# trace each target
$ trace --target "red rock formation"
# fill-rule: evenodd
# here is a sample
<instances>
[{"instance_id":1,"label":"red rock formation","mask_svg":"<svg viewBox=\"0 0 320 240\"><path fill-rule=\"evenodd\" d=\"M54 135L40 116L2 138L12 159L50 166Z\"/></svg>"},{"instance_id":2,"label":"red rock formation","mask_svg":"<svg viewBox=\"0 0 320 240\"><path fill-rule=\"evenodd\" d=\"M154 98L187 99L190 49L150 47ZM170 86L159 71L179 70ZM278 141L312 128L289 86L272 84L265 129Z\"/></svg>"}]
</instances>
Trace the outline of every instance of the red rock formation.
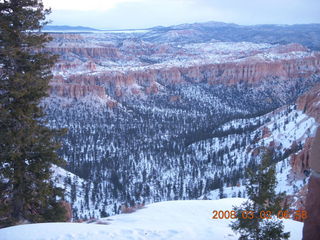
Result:
<instances>
[{"instance_id":1,"label":"red rock formation","mask_svg":"<svg viewBox=\"0 0 320 240\"><path fill-rule=\"evenodd\" d=\"M71 84L76 84L97 86L96 90L101 86L111 86L114 91L108 94L119 96L129 94L122 89L135 85L141 86L142 90L134 89L131 93L140 95L141 91L148 94L153 93L157 93L159 89L156 87L158 82L164 85L188 82L206 82L210 84L215 84L219 83L228 84L235 84L239 82L258 83L261 81L276 78L287 80L291 78L309 77L314 74L320 74L320 68L319 61L315 58L298 59L274 62L270 63L266 62L248 62L236 63L214 64L197 66L183 67L175 67L156 69L149 69L141 71L121 72L107 71L94 75L83 74L77 75L71 75L64 81ZM96 67L93 62L87 62L87 69L94 71ZM310 94L305 99L301 97L301 104L310 104ZM318 111L320 105L314 105L312 111ZM72 68L72 65L64 65L64 68ZM317 91L313 97L317 97Z\"/></svg>"},{"instance_id":2,"label":"red rock formation","mask_svg":"<svg viewBox=\"0 0 320 240\"><path fill-rule=\"evenodd\" d=\"M310 160L311 158L314 141L315 137L307 138L302 150L297 154L293 154L291 157L291 165L292 173L295 179L300 179L305 178L304 174L304 170L312 168ZM320 101L320 85L318 85L302 96L298 98L297 103L298 109L302 110L308 115L316 118L319 123L320 119L320 107L319 109ZM296 195L298 197L297 200L291 203L292 206L303 210L305 209L309 212L310 211L314 211L315 199L316 194L320 200L320 193L317 189L313 189L317 183L317 180L311 177L309 184L309 188L308 192L306 191L307 185L302 188ZM312 238L315 236L307 234L305 239L319 239L317 238ZM309 227L307 227L305 231L309 231ZM307 199L307 192L309 201L305 199ZM310 193L311 190L314 193ZM320 221L319 217L318 219L319 223ZM320 188L320 185L317 187Z\"/></svg>"},{"instance_id":3,"label":"red rock formation","mask_svg":"<svg viewBox=\"0 0 320 240\"><path fill-rule=\"evenodd\" d=\"M63 208L65 209L66 213L65 218L65 222L69 222L71 221L73 216L72 215L72 209L71 204L65 201L61 201L60 203Z\"/></svg>"},{"instance_id":4,"label":"red rock formation","mask_svg":"<svg viewBox=\"0 0 320 240\"><path fill-rule=\"evenodd\" d=\"M182 98L179 96L171 96L169 101L172 102L176 102L180 100Z\"/></svg>"},{"instance_id":5,"label":"red rock formation","mask_svg":"<svg viewBox=\"0 0 320 240\"><path fill-rule=\"evenodd\" d=\"M308 216L304 223L303 234L303 240L309 240L320 239L320 126L318 129L312 146L310 158L310 164L312 172L309 182L308 187L308 191L306 203L306 209Z\"/></svg>"},{"instance_id":6,"label":"red rock formation","mask_svg":"<svg viewBox=\"0 0 320 240\"><path fill-rule=\"evenodd\" d=\"M309 182L308 187L308 191L305 205L305 209L307 213L308 217L304 222L303 235L303 240L309 240L320 239L320 129L318 127L317 132L312 144L311 150L309 150L310 154L310 158L309 159L312 172Z\"/></svg>"},{"instance_id":7,"label":"red rock formation","mask_svg":"<svg viewBox=\"0 0 320 240\"><path fill-rule=\"evenodd\" d=\"M320 178L317 178L312 176L310 179L308 189L308 193L306 203L306 209L308 216L308 218L304 221L303 236L303 240L316 240L320 239Z\"/></svg>"},{"instance_id":8,"label":"red rock formation","mask_svg":"<svg viewBox=\"0 0 320 240\"><path fill-rule=\"evenodd\" d=\"M271 136L271 132L269 128L268 127L264 127L262 131L262 138L267 138Z\"/></svg>"},{"instance_id":9,"label":"red rock formation","mask_svg":"<svg viewBox=\"0 0 320 240\"><path fill-rule=\"evenodd\" d=\"M320 55L299 59L294 59L277 61L273 62L261 61L254 60L237 63L227 63L214 65L209 67L207 66L202 66L200 72L205 74L208 83L214 83L235 84L241 82L256 83L273 78L279 78L285 80L292 78L305 78L309 77L313 74L320 74Z\"/></svg>"},{"instance_id":10,"label":"red rock formation","mask_svg":"<svg viewBox=\"0 0 320 240\"><path fill-rule=\"evenodd\" d=\"M108 101L107 104L108 108L112 109L116 107L117 107L118 103L113 101Z\"/></svg>"},{"instance_id":11,"label":"red rock formation","mask_svg":"<svg viewBox=\"0 0 320 240\"><path fill-rule=\"evenodd\" d=\"M46 48L46 51L48 51L55 54L61 55L70 54L70 53L75 54L82 57L91 58L100 58L105 57L113 59L116 59L120 57L120 53L119 53L118 49L112 46L107 46L105 47L59 47L55 48L51 47Z\"/></svg>"},{"instance_id":12,"label":"red rock formation","mask_svg":"<svg viewBox=\"0 0 320 240\"><path fill-rule=\"evenodd\" d=\"M291 155L291 164L292 172L294 173L295 177L302 178L304 178L304 170L309 169L310 167L309 159L312 143L314 139L313 137L309 137L311 138L307 138L302 150L297 154L295 154Z\"/></svg>"},{"instance_id":13,"label":"red rock formation","mask_svg":"<svg viewBox=\"0 0 320 240\"><path fill-rule=\"evenodd\" d=\"M290 196L286 199L288 200L287 202L291 208L292 214L293 219L297 221L303 222L304 220L301 215L295 213L296 210L305 211L306 207L306 198L308 190L308 186L306 185L304 185L295 195L295 196L296 197Z\"/></svg>"},{"instance_id":14,"label":"red rock formation","mask_svg":"<svg viewBox=\"0 0 320 240\"><path fill-rule=\"evenodd\" d=\"M86 66L87 68L88 69L92 71L95 71L96 69L96 64L94 62L90 61L89 61Z\"/></svg>"},{"instance_id":15,"label":"red rock formation","mask_svg":"<svg viewBox=\"0 0 320 240\"><path fill-rule=\"evenodd\" d=\"M154 82L151 84L152 85L146 88L146 93L149 94L157 94L159 90L159 89L155 82Z\"/></svg>"},{"instance_id":16,"label":"red rock formation","mask_svg":"<svg viewBox=\"0 0 320 240\"><path fill-rule=\"evenodd\" d=\"M54 68L55 70L60 72L63 71L63 72L69 70L74 69L79 65L75 63L61 62L60 62L56 64Z\"/></svg>"},{"instance_id":17,"label":"red rock formation","mask_svg":"<svg viewBox=\"0 0 320 240\"><path fill-rule=\"evenodd\" d=\"M320 84L318 84L309 91L303 95L299 97L297 101L297 105L298 109L303 111L308 115L313 117L316 119L319 124L320 122ZM315 138L311 137L307 139L305 144L302 150L297 154L292 156L291 160L291 164L293 172L298 175L302 174L303 170L311 168L310 167L309 157L310 158L311 147L314 139Z\"/></svg>"},{"instance_id":18,"label":"red rock formation","mask_svg":"<svg viewBox=\"0 0 320 240\"><path fill-rule=\"evenodd\" d=\"M314 117L320 124L320 84L318 84L310 91L306 93L302 96L298 98L297 103L298 109L302 110L303 111L308 115Z\"/></svg>"},{"instance_id":19,"label":"red rock formation","mask_svg":"<svg viewBox=\"0 0 320 240\"><path fill-rule=\"evenodd\" d=\"M309 53L306 48L298 44L291 44L272 47L267 50L254 45L251 50L240 52L228 48L220 50L216 50L218 55L224 52L221 56L221 63L211 63L205 60L197 61L202 53L209 54L210 50L200 49L191 46L191 50L165 44L157 45L137 39L124 40L119 42L110 40L106 40L92 36L86 36L79 34L52 34L55 40L47 46L46 51L61 55L60 62L56 64L54 69L57 74L64 74L64 79L54 84L62 84L61 88L66 85L66 91L74 89L64 83L79 85L88 85L106 88L109 95L121 96L133 94L156 94L159 90L159 84L166 86L172 84L203 82L211 84L226 84L231 85L243 82L255 84L267 80L279 79L284 81L294 78L307 78L315 74L320 74L320 53ZM171 33L178 36L188 34L188 32L178 30ZM171 62L167 62L168 59L176 59L177 55L182 57L183 61L178 60ZM89 87L95 91L91 94L99 93L98 88ZM84 96L87 94L78 94L70 93L70 95ZM126 66L131 60L134 67ZM159 59L160 64L153 64L154 60L156 63ZM230 59L223 56L230 55ZM95 72L89 76L88 72ZM79 86L77 92L81 91Z\"/></svg>"},{"instance_id":20,"label":"red rock formation","mask_svg":"<svg viewBox=\"0 0 320 240\"><path fill-rule=\"evenodd\" d=\"M311 149L310 162L310 166L313 171L317 172L319 176L317 177L320 177L320 127L318 127L316 135L314 139L313 144Z\"/></svg>"},{"instance_id":21,"label":"red rock formation","mask_svg":"<svg viewBox=\"0 0 320 240\"><path fill-rule=\"evenodd\" d=\"M60 97L64 97L78 100L82 98L90 95L99 97L103 99L105 99L106 98L105 89L102 87L94 85L88 85L70 84L66 83L60 84L53 83L51 84L50 93L51 95L55 95Z\"/></svg>"}]
</instances>

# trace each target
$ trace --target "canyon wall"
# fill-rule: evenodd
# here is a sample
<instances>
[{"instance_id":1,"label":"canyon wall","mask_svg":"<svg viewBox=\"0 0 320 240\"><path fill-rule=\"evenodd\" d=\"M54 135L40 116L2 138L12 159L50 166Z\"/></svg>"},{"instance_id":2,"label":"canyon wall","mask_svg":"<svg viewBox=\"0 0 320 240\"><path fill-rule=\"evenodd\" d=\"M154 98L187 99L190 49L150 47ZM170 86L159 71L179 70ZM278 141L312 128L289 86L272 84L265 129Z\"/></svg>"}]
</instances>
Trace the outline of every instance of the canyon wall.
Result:
<instances>
[{"instance_id":1,"label":"canyon wall","mask_svg":"<svg viewBox=\"0 0 320 240\"><path fill-rule=\"evenodd\" d=\"M165 87L174 84L200 83L233 85L239 83L258 84L264 81L285 81L293 79L299 79L303 80L320 75L320 53L311 51L299 44L275 45L267 44L214 42L187 44L175 44L171 42L157 43L143 41L138 37L127 38L121 35L85 34L53 34L53 41L48 44L44 50L60 56L59 61L55 66L53 70L55 76L52 82L51 94L62 97L70 97L77 100L88 95L104 98L106 93L110 98L135 95L155 94L165 89Z\"/></svg>"},{"instance_id":2,"label":"canyon wall","mask_svg":"<svg viewBox=\"0 0 320 240\"><path fill-rule=\"evenodd\" d=\"M316 122L320 123L320 84L318 84L308 92L298 98L297 103L297 107L308 115L313 117L318 121Z\"/></svg>"},{"instance_id":3,"label":"canyon wall","mask_svg":"<svg viewBox=\"0 0 320 240\"><path fill-rule=\"evenodd\" d=\"M320 179L319 175L320 163L320 128L318 128L317 133L313 142L310 158L311 166L312 170L318 173L318 175L312 174L309 181L308 188L308 192L306 200L306 210L308 214L308 218L306 219L304 223L303 236L303 240L311 240L320 238Z\"/></svg>"},{"instance_id":4,"label":"canyon wall","mask_svg":"<svg viewBox=\"0 0 320 240\"><path fill-rule=\"evenodd\" d=\"M298 197L292 204L298 209L307 210L309 214L313 216L313 220L311 221L307 219L307 226L304 231L304 239L314 239L309 236L315 236L314 226L315 226L313 221L319 220L319 217L311 213L317 210L312 207L319 205L319 201L320 197L318 189L319 179L311 177L309 181L309 184L300 189L296 196ZM312 152L312 148L318 147L320 146L315 146L315 137L313 135L307 138L302 150L297 153L291 155L291 170L293 175L295 179L302 179L306 178L305 174L310 171L311 165ZM316 119L318 125L320 122L320 84L318 84L309 91L298 98L296 104L298 109L302 111L306 114ZM306 229L311 229L310 231Z\"/></svg>"},{"instance_id":5,"label":"canyon wall","mask_svg":"<svg viewBox=\"0 0 320 240\"><path fill-rule=\"evenodd\" d=\"M309 91L298 98L296 103L298 109L302 111L309 116L314 117L319 125L320 123L320 84L318 84ZM306 141L302 150L297 154L292 155L291 163L293 172L298 176L302 177L304 170L310 169L310 163L309 158L310 160L311 147L314 141L314 136L310 136Z\"/></svg>"},{"instance_id":6,"label":"canyon wall","mask_svg":"<svg viewBox=\"0 0 320 240\"><path fill-rule=\"evenodd\" d=\"M113 96L122 96L128 94L143 94L158 93L160 85L165 86L172 84L200 83L233 85L239 83L257 84L263 81L271 81L276 80L287 81L291 79L307 79L320 74L320 54L314 54L316 55L303 58L276 61L272 62L252 60L248 60L238 63L209 64L184 67L173 66L157 69L145 69L122 72L104 70L95 74L89 72L95 71L96 67L95 63L89 62L85 66L89 73L79 73L71 74L65 77L62 75L57 74L54 80L54 86L60 85L61 89L65 87L65 91L56 91L54 88L51 93L60 95L62 92L73 91L75 88L70 88L69 84L77 85L77 91L87 92L86 89L92 89L94 95L101 97L103 94L102 88L105 88L108 95ZM67 64L63 65L61 63L57 65L58 70L65 69L71 70L77 66ZM70 96L84 96L80 92L67 94ZM95 89L101 89L97 92Z\"/></svg>"},{"instance_id":7,"label":"canyon wall","mask_svg":"<svg viewBox=\"0 0 320 240\"><path fill-rule=\"evenodd\" d=\"M320 181L319 177L315 176L311 176L309 180L307 193L303 195L303 199L305 203L305 208L307 212L309 217L304 221L303 238L305 240L318 239L320 236L320 230L319 226L320 222L319 212L320 202ZM320 85L317 85L310 91L299 98L297 104L299 109L303 110L307 114L313 117L320 123ZM301 162L307 162L309 166L313 171L317 170L312 168L316 166L318 168L320 160L318 155L320 146L319 144L320 140L320 128L318 127L317 133L315 137L309 139L310 143L312 140L312 144L306 145L301 153L305 155L305 159L301 159Z\"/></svg>"}]
</instances>

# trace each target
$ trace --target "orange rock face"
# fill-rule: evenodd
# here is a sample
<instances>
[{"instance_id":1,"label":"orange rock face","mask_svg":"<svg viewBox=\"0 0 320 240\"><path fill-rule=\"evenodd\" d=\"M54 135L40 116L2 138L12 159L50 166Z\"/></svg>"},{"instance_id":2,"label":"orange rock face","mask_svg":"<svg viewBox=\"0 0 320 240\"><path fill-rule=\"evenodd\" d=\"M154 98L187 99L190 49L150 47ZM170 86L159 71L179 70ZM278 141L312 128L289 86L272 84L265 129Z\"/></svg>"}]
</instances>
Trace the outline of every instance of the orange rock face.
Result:
<instances>
[{"instance_id":1,"label":"orange rock face","mask_svg":"<svg viewBox=\"0 0 320 240\"><path fill-rule=\"evenodd\" d=\"M298 98L297 103L298 109L302 110L303 111L308 115L314 117L320 124L320 83L313 88L313 89L302 96Z\"/></svg>"},{"instance_id":2,"label":"orange rock face","mask_svg":"<svg viewBox=\"0 0 320 240\"><path fill-rule=\"evenodd\" d=\"M306 219L304 223L303 234L303 240L311 240L320 239L320 178L311 177L309 182L307 198L306 203L306 210L308 214L308 218Z\"/></svg>"},{"instance_id":3,"label":"orange rock face","mask_svg":"<svg viewBox=\"0 0 320 240\"><path fill-rule=\"evenodd\" d=\"M308 214L308 218L305 220L303 232L303 239L306 240L316 239L320 239L320 184L319 167L320 157L319 159L320 139L320 128L318 128L312 147L310 159L310 163L312 171L313 171L309 181L308 187L308 191L306 203L306 210Z\"/></svg>"},{"instance_id":4,"label":"orange rock face","mask_svg":"<svg viewBox=\"0 0 320 240\"><path fill-rule=\"evenodd\" d=\"M118 103L117 105L117 102L112 101L108 101L107 104L108 108L112 109L116 107L117 107Z\"/></svg>"},{"instance_id":5,"label":"orange rock face","mask_svg":"<svg viewBox=\"0 0 320 240\"><path fill-rule=\"evenodd\" d=\"M248 60L244 62L236 64L234 63L219 64L209 69L212 70L208 72L208 83L214 83L235 84L241 82L253 83L257 83L263 80L275 78L279 78L285 80L292 78L297 78L301 77L304 78L309 77L313 74L320 74L320 66L319 62L320 56L315 57L310 57L302 59L294 59L271 62L257 61L253 59L250 61Z\"/></svg>"},{"instance_id":6,"label":"orange rock face","mask_svg":"<svg viewBox=\"0 0 320 240\"><path fill-rule=\"evenodd\" d=\"M292 205L300 209L306 210L310 216L305 222L303 233L303 240L316 239L320 239L320 225L319 227L320 220L319 216L320 202L320 191L319 193L320 185L320 180L314 177L311 177L308 185L306 185L297 193L298 199L296 202L292 202ZM291 155L291 162L292 172L296 178L305 178L303 171L310 168L311 150L314 146L314 137L311 137L306 140L302 150L297 154ZM302 96L298 98L297 103L298 109L302 110L308 115L314 117L319 124L320 120L320 85L316 85L315 87L306 93Z\"/></svg>"},{"instance_id":7,"label":"orange rock face","mask_svg":"<svg viewBox=\"0 0 320 240\"><path fill-rule=\"evenodd\" d=\"M176 102L180 100L180 96L171 96L170 98L170 102Z\"/></svg>"},{"instance_id":8,"label":"orange rock face","mask_svg":"<svg viewBox=\"0 0 320 240\"><path fill-rule=\"evenodd\" d=\"M311 137L307 139L302 150L297 154L293 154L291 157L291 163L292 171L295 175L296 177L301 178L305 177L303 171L310 168L309 157L310 159L310 154L312 143L314 138Z\"/></svg>"},{"instance_id":9,"label":"orange rock face","mask_svg":"<svg viewBox=\"0 0 320 240\"><path fill-rule=\"evenodd\" d=\"M89 85L71 84L67 83L59 84L52 83L51 86L50 94L62 97L79 100L80 99L87 96L92 95L102 98L106 98L105 91L106 90L102 87L94 85Z\"/></svg>"},{"instance_id":10,"label":"orange rock face","mask_svg":"<svg viewBox=\"0 0 320 240\"><path fill-rule=\"evenodd\" d=\"M300 97L298 99L296 103L299 110L301 110L306 114L310 116L315 118L318 123L320 123L320 83L313 88L309 91ZM291 160L291 164L293 172L298 175L302 175L304 170L310 168L310 164L309 159L310 159L311 149L314 139L315 138L311 137L306 140L306 142L302 150L297 154L292 156Z\"/></svg>"},{"instance_id":11,"label":"orange rock face","mask_svg":"<svg viewBox=\"0 0 320 240\"><path fill-rule=\"evenodd\" d=\"M267 138L271 136L271 132L269 128L265 127L264 127L262 131L262 138Z\"/></svg>"},{"instance_id":12,"label":"orange rock face","mask_svg":"<svg viewBox=\"0 0 320 240\"><path fill-rule=\"evenodd\" d=\"M72 213L72 208L70 204L71 203L69 203L65 201L61 201L60 203L65 210L66 211L65 220L66 222L70 222L71 221L73 216Z\"/></svg>"},{"instance_id":13,"label":"orange rock face","mask_svg":"<svg viewBox=\"0 0 320 240\"><path fill-rule=\"evenodd\" d=\"M164 85L190 82L191 83L202 82L212 84L226 84L231 85L244 82L255 84L265 80L278 79L285 81L294 78L306 78L319 73L320 66L318 65L319 61L313 58L295 60L274 62L270 63L266 62L254 62L217 64L185 67L175 67L155 69L146 69L141 71L117 72L105 71L95 75L88 74L70 75L65 79L61 79L53 85L57 88L57 84L61 84L60 88L66 87L65 91L52 90L57 94L69 91L75 91L69 94L72 97L86 96L80 91L86 92L91 89L93 94L104 94L102 88L109 86L115 92L108 92L112 95L121 96L127 94L123 89L134 85L141 86L141 92L135 89L130 93L135 94L145 93L148 94L158 92L157 83ZM300 107L304 104L309 108L309 105L312 104L313 98L319 98L317 91L311 96L309 95L301 99ZM97 65L90 61L86 67L91 71L95 71ZM320 105L313 105L311 111L318 111ZM64 64L63 68L73 68L75 66ZM67 84L75 84L73 88ZM63 67L58 65L58 69ZM76 86L81 83L81 87ZM302 72L301 68L305 69Z\"/></svg>"}]
</instances>

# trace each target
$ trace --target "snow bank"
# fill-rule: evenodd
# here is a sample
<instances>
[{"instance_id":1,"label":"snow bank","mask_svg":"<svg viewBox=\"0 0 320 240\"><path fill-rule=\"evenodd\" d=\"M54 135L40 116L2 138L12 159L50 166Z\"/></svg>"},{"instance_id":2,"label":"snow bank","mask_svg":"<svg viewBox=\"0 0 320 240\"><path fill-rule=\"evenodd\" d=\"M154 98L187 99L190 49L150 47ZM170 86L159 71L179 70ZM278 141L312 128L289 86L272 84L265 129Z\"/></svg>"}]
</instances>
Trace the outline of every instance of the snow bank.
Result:
<instances>
[{"instance_id":1,"label":"snow bank","mask_svg":"<svg viewBox=\"0 0 320 240\"><path fill-rule=\"evenodd\" d=\"M50 223L23 225L2 229L0 229L0 240L7 240L95 240L99 239L128 240L144 240L148 239L153 240L194 240L225 239L234 240L239 239L237 235L233 233L229 226L231 220L215 220L211 219L213 210L232 210L232 205L239 205L246 199L236 198L229 198L231 199L209 200L173 201L156 203L149 205L145 208L131 214L124 214L102 219L101 220L105 225L78 223ZM291 232L291 239L302 239L302 223L286 220L285 223L285 230Z\"/></svg>"}]
</instances>

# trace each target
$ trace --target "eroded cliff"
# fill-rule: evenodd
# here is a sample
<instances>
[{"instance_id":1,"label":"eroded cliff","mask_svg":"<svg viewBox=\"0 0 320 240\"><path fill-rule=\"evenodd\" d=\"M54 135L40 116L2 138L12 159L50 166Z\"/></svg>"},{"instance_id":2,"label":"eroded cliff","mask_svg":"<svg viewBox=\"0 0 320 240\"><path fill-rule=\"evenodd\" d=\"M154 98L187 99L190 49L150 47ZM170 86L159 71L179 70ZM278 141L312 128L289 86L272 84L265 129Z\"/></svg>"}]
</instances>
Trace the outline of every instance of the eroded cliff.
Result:
<instances>
[{"instance_id":1,"label":"eroded cliff","mask_svg":"<svg viewBox=\"0 0 320 240\"><path fill-rule=\"evenodd\" d=\"M239 83L256 84L268 81L288 81L288 85L297 83L320 75L320 53L310 51L299 44L279 45L244 43L231 43L213 42L197 44L175 45L171 43L155 45L138 39L124 40L115 39L107 40L98 35L75 35L62 34L54 36L55 40L48 46L46 50L60 55L60 60L56 65L54 69L55 78L52 84L53 87L51 93L61 97L71 97L75 99L86 96L90 94L102 98L106 94L111 97L118 97L132 95L156 94L167 86L177 84L200 83L234 85Z\"/></svg>"}]
</instances>

